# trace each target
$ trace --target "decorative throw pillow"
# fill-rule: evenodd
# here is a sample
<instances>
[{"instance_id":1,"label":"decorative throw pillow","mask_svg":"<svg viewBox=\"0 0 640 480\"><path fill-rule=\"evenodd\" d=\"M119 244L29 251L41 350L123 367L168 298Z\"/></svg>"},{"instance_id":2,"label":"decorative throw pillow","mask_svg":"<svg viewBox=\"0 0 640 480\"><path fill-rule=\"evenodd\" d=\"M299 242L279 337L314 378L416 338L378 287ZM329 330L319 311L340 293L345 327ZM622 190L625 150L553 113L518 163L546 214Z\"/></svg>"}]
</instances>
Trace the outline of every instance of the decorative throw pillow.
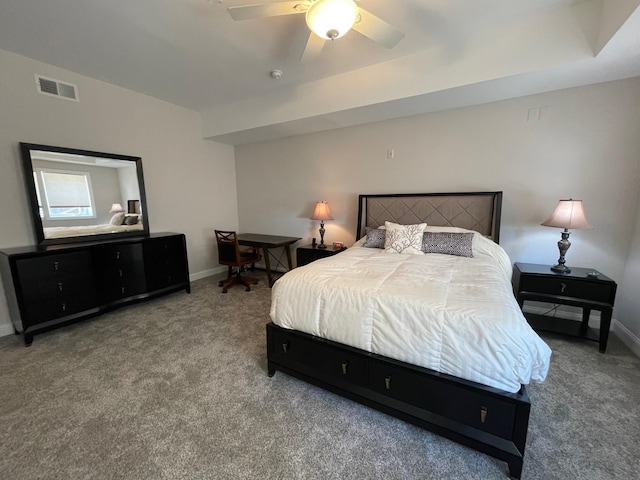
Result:
<instances>
[{"instance_id":1,"label":"decorative throw pillow","mask_svg":"<svg viewBox=\"0 0 640 480\"><path fill-rule=\"evenodd\" d=\"M468 257L473 257L472 246L474 233L428 232L424 232L422 242L422 250L426 253L438 253L457 256Z\"/></svg>"},{"instance_id":2,"label":"decorative throw pillow","mask_svg":"<svg viewBox=\"0 0 640 480\"><path fill-rule=\"evenodd\" d=\"M111 226L112 225L122 225L125 218L125 212L120 212L122 213L118 213L114 214L110 221Z\"/></svg>"},{"instance_id":3,"label":"decorative throw pillow","mask_svg":"<svg viewBox=\"0 0 640 480\"><path fill-rule=\"evenodd\" d=\"M373 248L384 248L386 233L386 229L375 229L370 227L366 227L365 230L366 236L366 240L362 247Z\"/></svg>"},{"instance_id":4,"label":"decorative throw pillow","mask_svg":"<svg viewBox=\"0 0 640 480\"><path fill-rule=\"evenodd\" d=\"M401 225L389 222L385 222L386 234L384 247L386 252L390 253L411 254L422 254L422 243L423 235L426 223L410 225Z\"/></svg>"},{"instance_id":5,"label":"decorative throw pillow","mask_svg":"<svg viewBox=\"0 0 640 480\"><path fill-rule=\"evenodd\" d=\"M134 225L138 223L138 215L128 215L124 218L123 225Z\"/></svg>"}]
</instances>

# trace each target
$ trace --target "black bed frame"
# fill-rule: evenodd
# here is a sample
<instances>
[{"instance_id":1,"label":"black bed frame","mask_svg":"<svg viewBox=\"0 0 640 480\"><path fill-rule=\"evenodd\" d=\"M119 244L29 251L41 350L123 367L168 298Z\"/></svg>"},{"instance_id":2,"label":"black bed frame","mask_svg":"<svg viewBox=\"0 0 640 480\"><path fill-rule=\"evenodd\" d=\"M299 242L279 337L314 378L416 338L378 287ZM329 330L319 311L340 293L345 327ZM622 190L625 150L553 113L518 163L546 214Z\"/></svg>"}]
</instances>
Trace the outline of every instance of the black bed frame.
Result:
<instances>
[{"instance_id":1,"label":"black bed frame","mask_svg":"<svg viewBox=\"0 0 640 480\"><path fill-rule=\"evenodd\" d=\"M524 384L517 393L511 393L371 353L294 330L284 329L270 322L266 327L267 339L268 375L272 376L278 370L443 436L508 463L510 477L521 478L531 404ZM470 193L391 195L360 195L358 222L358 234L365 223L368 201L378 199L437 196L454 198L491 195L492 211L488 213L492 239L498 241L502 192L472 192ZM442 225L456 225L448 219ZM462 198L463 207L467 199Z\"/></svg>"}]
</instances>

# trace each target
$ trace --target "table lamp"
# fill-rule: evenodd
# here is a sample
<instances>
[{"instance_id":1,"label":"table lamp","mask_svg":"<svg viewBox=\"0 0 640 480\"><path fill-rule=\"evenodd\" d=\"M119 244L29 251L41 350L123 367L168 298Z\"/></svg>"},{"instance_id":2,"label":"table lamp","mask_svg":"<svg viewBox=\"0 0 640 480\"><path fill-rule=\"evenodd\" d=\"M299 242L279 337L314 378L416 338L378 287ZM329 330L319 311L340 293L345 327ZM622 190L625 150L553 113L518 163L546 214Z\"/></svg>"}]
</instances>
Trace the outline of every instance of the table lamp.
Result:
<instances>
[{"instance_id":1,"label":"table lamp","mask_svg":"<svg viewBox=\"0 0 640 480\"><path fill-rule=\"evenodd\" d=\"M117 203L112 204L110 211L108 212L111 213L119 213L124 212L124 210L121 204Z\"/></svg>"},{"instance_id":2,"label":"table lamp","mask_svg":"<svg viewBox=\"0 0 640 480\"><path fill-rule=\"evenodd\" d=\"M320 220L321 222L319 231L321 240L317 248L326 249L327 247L324 243L324 235L325 231L324 226L324 220L333 220L333 216L332 218L328 204L328 203L319 200L316 204L311 220Z\"/></svg>"},{"instance_id":3,"label":"table lamp","mask_svg":"<svg viewBox=\"0 0 640 480\"><path fill-rule=\"evenodd\" d=\"M571 269L565 265L565 255L571 244L569 240L569 228L574 229L588 229L592 227L586 219L581 200L567 199L569 200L560 200L554 211L548 219L540 225L565 229L561 234L561 240L557 243L560 255L557 265L551 267L552 271L560 273L570 273Z\"/></svg>"}]
</instances>

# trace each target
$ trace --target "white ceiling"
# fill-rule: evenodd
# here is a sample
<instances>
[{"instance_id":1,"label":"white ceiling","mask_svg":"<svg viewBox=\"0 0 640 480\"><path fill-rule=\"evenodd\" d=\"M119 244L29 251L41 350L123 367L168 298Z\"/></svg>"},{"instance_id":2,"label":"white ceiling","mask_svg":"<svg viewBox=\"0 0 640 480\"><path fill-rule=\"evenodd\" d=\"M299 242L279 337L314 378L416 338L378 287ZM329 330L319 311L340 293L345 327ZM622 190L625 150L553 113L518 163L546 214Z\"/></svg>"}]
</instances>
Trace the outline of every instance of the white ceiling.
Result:
<instances>
[{"instance_id":1,"label":"white ceiling","mask_svg":"<svg viewBox=\"0 0 640 480\"><path fill-rule=\"evenodd\" d=\"M226 9L230 6L275 2L255 0L0 0L0 48L137 91L202 113L203 136L235 145L492 101L597 82L640 76L640 0L359 0L358 5L403 31L407 36L391 51L354 31L333 42L327 42L320 57L312 62L298 62L308 33L303 14L233 22ZM280 80L271 79L268 73L275 68L285 72Z\"/></svg>"}]
</instances>

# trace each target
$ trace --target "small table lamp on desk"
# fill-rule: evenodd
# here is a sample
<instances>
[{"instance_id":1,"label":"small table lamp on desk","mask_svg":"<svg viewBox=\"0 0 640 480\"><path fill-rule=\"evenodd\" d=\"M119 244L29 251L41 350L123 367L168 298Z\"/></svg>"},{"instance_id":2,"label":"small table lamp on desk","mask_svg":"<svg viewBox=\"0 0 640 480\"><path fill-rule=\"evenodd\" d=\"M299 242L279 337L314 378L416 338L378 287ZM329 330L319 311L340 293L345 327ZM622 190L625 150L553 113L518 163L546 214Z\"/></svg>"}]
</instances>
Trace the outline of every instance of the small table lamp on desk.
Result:
<instances>
[{"instance_id":1,"label":"small table lamp on desk","mask_svg":"<svg viewBox=\"0 0 640 480\"><path fill-rule=\"evenodd\" d=\"M333 216L332 218L329 207L327 202L321 201L317 201L311 220L320 220L321 222L319 231L321 240L317 247L317 248L322 249L326 249L327 247L324 243L324 235L325 231L324 226L324 220L333 220Z\"/></svg>"}]
</instances>

